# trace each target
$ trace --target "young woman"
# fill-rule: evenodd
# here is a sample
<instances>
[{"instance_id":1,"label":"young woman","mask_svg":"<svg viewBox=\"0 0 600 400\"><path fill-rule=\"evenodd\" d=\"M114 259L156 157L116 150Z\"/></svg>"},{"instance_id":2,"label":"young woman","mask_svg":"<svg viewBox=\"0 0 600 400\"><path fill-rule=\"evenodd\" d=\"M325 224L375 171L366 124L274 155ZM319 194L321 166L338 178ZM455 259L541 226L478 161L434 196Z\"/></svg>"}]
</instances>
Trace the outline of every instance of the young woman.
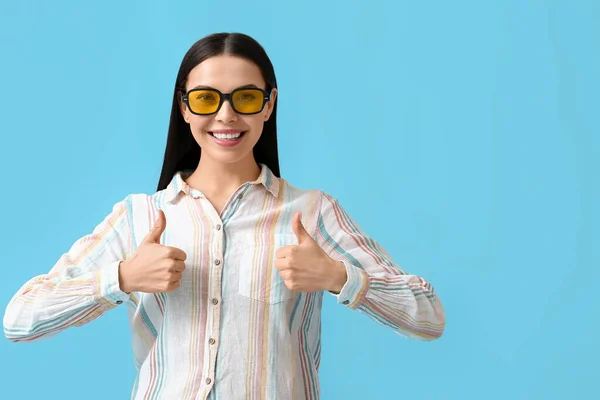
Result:
<instances>
[{"instance_id":1,"label":"young woman","mask_svg":"<svg viewBox=\"0 0 600 400\"><path fill-rule=\"evenodd\" d=\"M403 336L429 341L441 336L445 325L445 312L431 285L423 278L405 273L378 243L366 236L332 196L317 190L299 190L280 177L276 133L277 85L273 67L261 45L244 34L222 34L209 35L193 45L184 57L177 77L163 167L156 194L131 194L115 205L111 213L88 235L78 240L58 261L48 274L34 277L21 288L8 305L4 319L5 336L14 341L32 341L49 337L71 326L82 326L121 304L128 309L137 374L131 399L319 399L320 323L323 292L330 292L341 305L361 312Z\"/></svg>"}]
</instances>

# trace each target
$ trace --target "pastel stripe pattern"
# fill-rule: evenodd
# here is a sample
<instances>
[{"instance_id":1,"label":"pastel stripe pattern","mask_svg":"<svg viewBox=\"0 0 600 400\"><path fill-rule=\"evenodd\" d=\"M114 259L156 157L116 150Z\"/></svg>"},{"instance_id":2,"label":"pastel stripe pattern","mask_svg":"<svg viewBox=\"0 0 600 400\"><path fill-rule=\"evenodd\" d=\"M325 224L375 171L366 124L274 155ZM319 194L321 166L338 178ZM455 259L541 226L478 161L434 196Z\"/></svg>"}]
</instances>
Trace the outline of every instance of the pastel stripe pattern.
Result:
<instances>
[{"instance_id":1,"label":"pastel stripe pattern","mask_svg":"<svg viewBox=\"0 0 600 400\"><path fill-rule=\"evenodd\" d=\"M132 194L114 205L113 209L91 233L77 240L46 274L34 277L21 287L8 304L3 320L5 337L15 342L27 342L49 338L70 327L82 326L97 319L114 308L124 304L127 309L132 336L132 348L137 374L129 396L134 400L185 399L237 400L320 399L319 370L321 351L321 309L324 295L334 296L340 305L360 312L404 337L421 340L434 340L443 334L445 323L444 309L432 285L422 277L409 274L397 265L381 245L365 234L333 197L318 190L300 190L277 176L262 164L259 178L239 187L231 196L222 212L218 213L204 195L185 182L190 171L178 171L166 189L152 194ZM344 264L348 279L340 293L296 293L287 288L274 265L276 250L281 247L298 244L291 227L292 215L302 211L302 222L318 244L330 257ZM154 224L159 210L164 211L168 223L160 244L181 248L188 255L180 288L168 293L123 293L119 287L119 263L133 255Z\"/></svg>"}]
</instances>

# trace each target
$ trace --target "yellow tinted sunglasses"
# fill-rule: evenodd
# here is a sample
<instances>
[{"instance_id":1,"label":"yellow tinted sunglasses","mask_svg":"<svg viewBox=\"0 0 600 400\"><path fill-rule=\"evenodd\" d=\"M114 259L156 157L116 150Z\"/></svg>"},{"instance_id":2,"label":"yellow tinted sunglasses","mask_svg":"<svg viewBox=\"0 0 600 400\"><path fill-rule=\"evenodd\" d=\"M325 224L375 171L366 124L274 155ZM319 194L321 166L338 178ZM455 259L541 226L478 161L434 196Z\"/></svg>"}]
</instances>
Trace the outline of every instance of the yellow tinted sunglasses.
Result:
<instances>
[{"instance_id":1,"label":"yellow tinted sunglasses","mask_svg":"<svg viewBox=\"0 0 600 400\"><path fill-rule=\"evenodd\" d=\"M198 115L211 115L218 112L225 101L229 101L232 108L236 113L247 115L256 114L262 111L265 105L270 99L270 93L258 88L240 88L225 94L216 89L210 89L194 88L183 95L181 99L192 113Z\"/></svg>"}]
</instances>

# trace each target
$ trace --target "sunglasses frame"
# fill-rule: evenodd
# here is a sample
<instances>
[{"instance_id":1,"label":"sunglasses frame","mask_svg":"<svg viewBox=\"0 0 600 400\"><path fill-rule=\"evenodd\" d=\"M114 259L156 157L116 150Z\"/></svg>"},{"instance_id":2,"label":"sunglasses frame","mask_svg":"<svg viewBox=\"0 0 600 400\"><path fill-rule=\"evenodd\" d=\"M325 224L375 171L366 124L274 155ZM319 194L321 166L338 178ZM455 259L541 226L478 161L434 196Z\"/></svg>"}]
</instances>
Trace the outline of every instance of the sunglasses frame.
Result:
<instances>
[{"instance_id":1,"label":"sunglasses frame","mask_svg":"<svg viewBox=\"0 0 600 400\"><path fill-rule=\"evenodd\" d=\"M221 93L218 89L208 88L197 88L191 89L186 93L182 95L181 100L192 114L204 116L213 115L217 113L221 108L224 102L228 101L232 109L237 113L243 115L252 115L257 114L263 111L266 104L271 98L271 93L259 88L251 87L239 88L235 89L229 93ZM211 113L197 113L192 110L189 104L189 95L192 93L199 91L210 91L218 94L220 100L217 109ZM235 107L232 97L238 91L255 90L261 92L263 95L263 102L261 107L258 111L250 113L239 112Z\"/></svg>"}]
</instances>

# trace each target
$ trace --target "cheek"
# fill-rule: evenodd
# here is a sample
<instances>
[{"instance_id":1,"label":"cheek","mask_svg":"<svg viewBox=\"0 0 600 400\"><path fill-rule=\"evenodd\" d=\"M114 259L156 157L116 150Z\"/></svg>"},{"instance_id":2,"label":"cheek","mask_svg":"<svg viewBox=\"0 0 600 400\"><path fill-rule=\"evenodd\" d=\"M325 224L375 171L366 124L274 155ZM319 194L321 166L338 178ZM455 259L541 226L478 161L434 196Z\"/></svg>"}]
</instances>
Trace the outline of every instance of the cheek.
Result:
<instances>
[{"instance_id":1,"label":"cheek","mask_svg":"<svg viewBox=\"0 0 600 400\"><path fill-rule=\"evenodd\" d=\"M210 119L208 118L204 118L200 116L192 116L189 120L190 129L194 135L194 136L204 134L208 128L210 124Z\"/></svg>"},{"instance_id":2,"label":"cheek","mask_svg":"<svg viewBox=\"0 0 600 400\"><path fill-rule=\"evenodd\" d=\"M258 114L246 119L246 123L252 130L254 134L260 135L264 126L264 122L265 115L261 114Z\"/></svg>"}]
</instances>

